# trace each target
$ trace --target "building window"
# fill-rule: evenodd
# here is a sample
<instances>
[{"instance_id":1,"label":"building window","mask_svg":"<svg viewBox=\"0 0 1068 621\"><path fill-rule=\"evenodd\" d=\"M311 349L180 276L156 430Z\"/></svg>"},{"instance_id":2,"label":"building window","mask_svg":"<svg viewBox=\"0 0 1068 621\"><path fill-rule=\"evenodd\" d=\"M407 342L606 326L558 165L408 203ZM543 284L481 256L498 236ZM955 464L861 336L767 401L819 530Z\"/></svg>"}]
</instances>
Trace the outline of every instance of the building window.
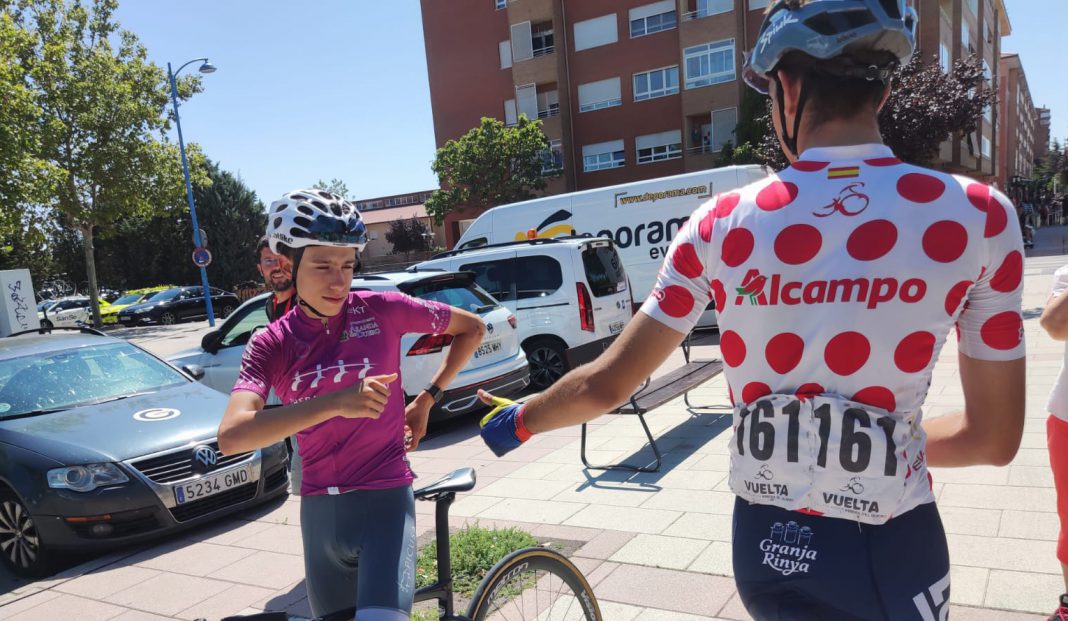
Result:
<instances>
[{"instance_id":1,"label":"building window","mask_svg":"<svg viewBox=\"0 0 1068 621\"><path fill-rule=\"evenodd\" d=\"M505 118L505 122L506 126L512 126L516 125L518 121L517 116L517 108L515 99L509 99L504 102Z\"/></svg>"},{"instance_id":2,"label":"building window","mask_svg":"<svg viewBox=\"0 0 1068 621\"><path fill-rule=\"evenodd\" d=\"M973 16L978 16L978 0L967 0L967 4Z\"/></svg>"},{"instance_id":3,"label":"building window","mask_svg":"<svg viewBox=\"0 0 1068 621\"><path fill-rule=\"evenodd\" d=\"M562 141L558 139L550 141L548 149L542 152L542 169L541 171L543 175L553 173L562 169L563 167Z\"/></svg>"},{"instance_id":4,"label":"building window","mask_svg":"<svg viewBox=\"0 0 1068 621\"><path fill-rule=\"evenodd\" d=\"M584 171L588 172L621 167L625 166L625 156L623 139L591 145L583 146L583 155Z\"/></svg>"},{"instance_id":5,"label":"building window","mask_svg":"<svg viewBox=\"0 0 1068 621\"><path fill-rule=\"evenodd\" d=\"M510 30L511 33L510 40L512 48L511 55L513 62L518 62L533 58L532 39L532 30L530 21L523 22L511 25Z\"/></svg>"},{"instance_id":6,"label":"building window","mask_svg":"<svg viewBox=\"0 0 1068 621\"><path fill-rule=\"evenodd\" d=\"M982 63L984 78L989 83L992 79L992 73L990 65L986 59L984 58Z\"/></svg>"},{"instance_id":7,"label":"building window","mask_svg":"<svg viewBox=\"0 0 1068 621\"><path fill-rule=\"evenodd\" d=\"M633 75L634 102L677 94L679 90L679 77L678 66L674 66Z\"/></svg>"},{"instance_id":8,"label":"building window","mask_svg":"<svg viewBox=\"0 0 1068 621\"><path fill-rule=\"evenodd\" d=\"M552 24L551 22L545 22L532 26L531 36L532 42L532 55L536 57L554 53L554 38Z\"/></svg>"},{"instance_id":9,"label":"building window","mask_svg":"<svg viewBox=\"0 0 1068 621\"><path fill-rule=\"evenodd\" d=\"M603 16L574 23L574 39L575 51L579 51L618 42L617 15L613 13Z\"/></svg>"},{"instance_id":10,"label":"building window","mask_svg":"<svg viewBox=\"0 0 1068 621\"><path fill-rule=\"evenodd\" d=\"M987 159L991 159L992 155L991 156L992 151L990 139L984 135L981 140L981 148L982 156Z\"/></svg>"},{"instance_id":11,"label":"building window","mask_svg":"<svg viewBox=\"0 0 1068 621\"><path fill-rule=\"evenodd\" d=\"M636 141L637 164L642 164L680 158L682 158L681 130L672 130L651 135L637 136Z\"/></svg>"},{"instance_id":12,"label":"building window","mask_svg":"<svg viewBox=\"0 0 1068 621\"><path fill-rule=\"evenodd\" d=\"M507 8L507 0L495 0L495 7L498 11L499 10Z\"/></svg>"},{"instance_id":13,"label":"building window","mask_svg":"<svg viewBox=\"0 0 1068 621\"><path fill-rule=\"evenodd\" d=\"M631 9L629 13L630 29L630 36L633 38L673 29L677 27L677 18L674 0L665 0L660 2Z\"/></svg>"},{"instance_id":14,"label":"building window","mask_svg":"<svg viewBox=\"0 0 1068 621\"><path fill-rule=\"evenodd\" d=\"M499 43L499 47L500 65L501 69L511 68L512 64L512 50L510 41L506 40Z\"/></svg>"},{"instance_id":15,"label":"building window","mask_svg":"<svg viewBox=\"0 0 1068 621\"><path fill-rule=\"evenodd\" d=\"M769 0L748 0L749 10L763 9L767 7L769 3Z\"/></svg>"},{"instance_id":16,"label":"building window","mask_svg":"<svg viewBox=\"0 0 1068 621\"><path fill-rule=\"evenodd\" d=\"M731 81L735 80L735 43L733 39L729 39L686 48L684 52L686 80L685 84L687 89L702 87Z\"/></svg>"},{"instance_id":17,"label":"building window","mask_svg":"<svg viewBox=\"0 0 1068 621\"><path fill-rule=\"evenodd\" d=\"M524 115L531 120L538 118L539 111L538 104L538 97L536 85L532 84L521 85L516 87L516 103L517 111L519 115Z\"/></svg>"},{"instance_id":18,"label":"building window","mask_svg":"<svg viewBox=\"0 0 1068 621\"><path fill-rule=\"evenodd\" d=\"M972 50L971 43L971 35L969 26L965 21L961 26L961 34L962 48L967 49L970 51Z\"/></svg>"},{"instance_id":19,"label":"building window","mask_svg":"<svg viewBox=\"0 0 1068 621\"><path fill-rule=\"evenodd\" d=\"M737 124L737 108L728 108L730 109L717 110L712 112L711 117L712 123L710 139L712 151L717 152L721 151L726 143L734 140L734 136Z\"/></svg>"},{"instance_id":20,"label":"building window","mask_svg":"<svg viewBox=\"0 0 1068 621\"><path fill-rule=\"evenodd\" d=\"M944 43L940 43L939 52L939 63L943 72L948 74L951 70L952 60L949 47Z\"/></svg>"},{"instance_id":21,"label":"building window","mask_svg":"<svg viewBox=\"0 0 1068 621\"><path fill-rule=\"evenodd\" d=\"M719 14L727 13L733 10L734 0L689 0L688 5L690 11L684 15L684 19L689 20L693 20Z\"/></svg>"},{"instance_id":22,"label":"building window","mask_svg":"<svg viewBox=\"0 0 1068 621\"><path fill-rule=\"evenodd\" d=\"M605 80L584 84L580 84L578 88L579 112L586 112L622 105L620 78L615 77Z\"/></svg>"},{"instance_id":23,"label":"building window","mask_svg":"<svg viewBox=\"0 0 1068 621\"><path fill-rule=\"evenodd\" d=\"M538 118L546 118L559 115L559 109L558 92L554 87L553 89L537 93Z\"/></svg>"}]
</instances>

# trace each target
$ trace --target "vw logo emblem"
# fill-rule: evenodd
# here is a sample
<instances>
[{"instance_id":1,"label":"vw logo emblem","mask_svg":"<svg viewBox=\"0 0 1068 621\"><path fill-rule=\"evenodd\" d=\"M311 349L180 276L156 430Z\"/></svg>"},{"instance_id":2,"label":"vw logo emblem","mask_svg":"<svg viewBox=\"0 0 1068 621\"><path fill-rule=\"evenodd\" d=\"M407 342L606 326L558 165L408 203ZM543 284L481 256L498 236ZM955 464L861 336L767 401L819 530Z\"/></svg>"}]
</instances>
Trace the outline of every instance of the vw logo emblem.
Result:
<instances>
[{"instance_id":1,"label":"vw logo emblem","mask_svg":"<svg viewBox=\"0 0 1068 621\"><path fill-rule=\"evenodd\" d=\"M181 411L171 408L152 408L139 411L133 414L134 420L145 422L152 422L168 420L178 417Z\"/></svg>"},{"instance_id":2,"label":"vw logo emblem","mask_svg":"<svg viewBox=\"0 0 1068 621\"><path fill-rule=\"evenodd\" d=\"M494 330L493 324L488 322L486 324L487 333L492 334Z\"/></svg>"},{"instance_id":3,"label":"vw logo emblem","mask_svg":"<svg viewBox=\"0 0 1068 621\"><path fill-rule=\"evenodd\" d=\"M216 452L212 447L205 445L199 445L193 449L193 461L192 465L194 471L202 474L211 470L217 465L217 456Z\"/></svg>"}]
</instances>

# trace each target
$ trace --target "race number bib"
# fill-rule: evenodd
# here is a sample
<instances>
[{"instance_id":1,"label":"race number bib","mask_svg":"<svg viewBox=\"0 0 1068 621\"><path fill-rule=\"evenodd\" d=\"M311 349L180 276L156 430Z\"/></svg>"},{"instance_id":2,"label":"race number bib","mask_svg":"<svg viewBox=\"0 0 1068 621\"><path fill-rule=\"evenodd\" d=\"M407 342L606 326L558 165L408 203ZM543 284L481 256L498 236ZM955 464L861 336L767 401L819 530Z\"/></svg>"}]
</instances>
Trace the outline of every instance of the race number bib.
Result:
<instances>
[{"instance_id":1,"label":"race number bib","mask_svg":"<svg viewBox=\"0 0 1068 621\"><path fill-rule=\"evenodd\" d=\"M884 410L839 398L818 396L802 400L792 395L772 395L736 408L734 412L734 436L731 442L730 486L735 493L750 502L775 505L791 510L806 509L832 516L879 524L919 503L904 504L906 498L915 499L918 494L909 494L910 488L918 484L925 486L922 497L930 493L922 451L925 436L915 415L903 420Z\"/></svg>"}]
</instances>

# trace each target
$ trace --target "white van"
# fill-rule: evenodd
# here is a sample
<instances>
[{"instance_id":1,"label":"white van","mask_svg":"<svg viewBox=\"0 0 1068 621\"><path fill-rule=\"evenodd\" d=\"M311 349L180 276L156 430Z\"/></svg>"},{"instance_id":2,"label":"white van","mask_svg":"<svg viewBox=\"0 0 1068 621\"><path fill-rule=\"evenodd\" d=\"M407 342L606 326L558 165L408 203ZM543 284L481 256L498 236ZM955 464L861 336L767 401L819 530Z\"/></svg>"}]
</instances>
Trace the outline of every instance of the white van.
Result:
<instances>
[{"instance_id":1,"label":"white van","mask_svg":"<svg viewBox=\"0 0 1068 621\"><path fill-rule=\"evenodd\" d=\"M632 316L632 301L622 260L610 240L584 237L527 240L447 252L409 268L417 272L440 269L472 273L477 284L496 298L517 317L520 342L530 365L530 384L539 391L547 388L568 370L566 349L600 341L605 348Z\"/></svg>"},{"instance_id":2,"label":"white van","mask_svg":"<svg viewBox=\"0 0 1068 621\"><path fill-rule=\"evenodd\" d=\"M455 246L459 250L527 239L529 230L538 239L573 235L603 237L613 240L629 276L634 301L640 305L650 293L670 243L679 229L700 205L717 194L745 186L766 177L771 173L761 165L727 167L541 198L495 207L482 214L465 230ZM701 317L698 327L715 326L714 311Z\"/></svg>"}]
</instances>

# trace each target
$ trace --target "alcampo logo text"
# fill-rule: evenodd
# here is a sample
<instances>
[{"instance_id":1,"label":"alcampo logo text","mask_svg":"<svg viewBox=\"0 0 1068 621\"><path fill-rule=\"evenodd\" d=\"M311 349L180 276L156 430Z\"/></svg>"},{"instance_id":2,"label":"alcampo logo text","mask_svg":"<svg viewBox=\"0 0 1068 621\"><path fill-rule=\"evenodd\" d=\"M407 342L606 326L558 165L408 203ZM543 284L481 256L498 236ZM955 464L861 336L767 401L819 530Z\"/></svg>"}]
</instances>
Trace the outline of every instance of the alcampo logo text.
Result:
<instances>
[{"instance_id":1,"label":"alcampo logo text","mask_svg":"<svg viewBox=\"0 0 1068 621\"><path fill-rule=\"evenodd\" d=\"M748 271L740 286L736 288L735 306L741 306L747 302L751 305L764 306L839 303L865 303L868 309L874 309L879 305L896 299L909 304L919 303L926 296L927 282L917 278L900 281L894 277L876 278L847 278L831 280L795 281L785 281L780 274L774 274L769 277L761 274L758 270L753 269Z\"/></svg>"}]
</instances>

